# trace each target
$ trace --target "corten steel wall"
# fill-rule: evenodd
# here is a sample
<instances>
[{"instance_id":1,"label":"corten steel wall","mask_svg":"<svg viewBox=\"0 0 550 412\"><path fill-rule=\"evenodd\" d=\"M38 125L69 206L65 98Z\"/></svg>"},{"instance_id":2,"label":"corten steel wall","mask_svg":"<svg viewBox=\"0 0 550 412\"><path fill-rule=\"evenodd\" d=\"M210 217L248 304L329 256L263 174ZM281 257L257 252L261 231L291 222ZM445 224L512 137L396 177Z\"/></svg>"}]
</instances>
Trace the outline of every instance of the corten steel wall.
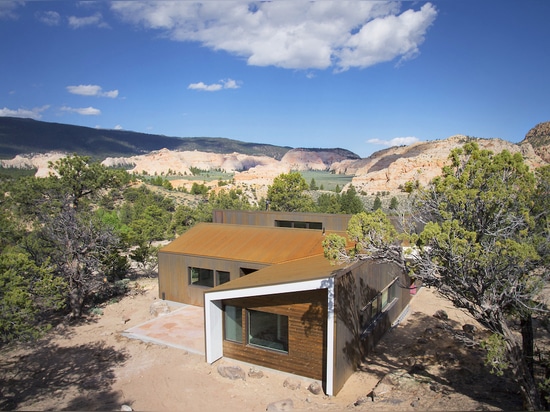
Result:
<instances>
[{"instance_id":1,"label":"corten steel wall","mask_svg":"<svg viewBox=\"0 0 550 412\"><path fill-rule=\"evenodd\" d=\"M408 288L399 285L408 286L408 276L400 271L396 266L388 264L379 264L369 261L363 261L352 266L351 270L336 278L334 299L335 311L335 342L334 393L338 392L376 344L408 305L411 298ZM387 311L383 312L382 316L374 329L365 339L360 339L364 328L361 309L381 291L389 285L397 276L399 281L396 303Z\"/></svg>"},{"instance_id":2,"label":"corten steel wall","mask_svg":"<svg viewBox=\"0 0 550 412\"><path fill-rule=\"evenodd\" d=\"M241 268L254 269L260 269L268 265L259 264L251 262L244 262L224 260L212 258L189 256L171 253L165 253L159 252L159 298L168 300L202 307L204 304L204 292L211 289L207 287L195 286L189 284L189 278L188 267L195 267L209 269L216 271L223 271L230 272L230 280L241 277Z\"/></svg>"},{"instance_id":3,"label":"corten steel wall","mask_svg":"<svg viewBox=\"0 0 550 412\"><path fill-rule=\"evenodd\" d=\"M275 227L275 220L307 222L321 222L324 229L331 231L346 231L349 220L352 215L340 214L311 213L293 212L258 211L221 210L213 210L213 223L223 223L249 225L260 226Z\"/></svg>"},{"instance_id":4,"label":"corten steel wall","mask_svg":"<svg viewBox=\"0 0 550 412\"><path fill-rule=\"evenodd\" d=\"M223 341L223 356L311 378L325 381L326 347L327 289L318 290L226 300L222 301L224 305L231 305L243 308L243 344L227 341ZM252 346L246 344L246 309L251 309L288 316L289 339L288 348L288 354Z\"/></svg>"}]
</instances>

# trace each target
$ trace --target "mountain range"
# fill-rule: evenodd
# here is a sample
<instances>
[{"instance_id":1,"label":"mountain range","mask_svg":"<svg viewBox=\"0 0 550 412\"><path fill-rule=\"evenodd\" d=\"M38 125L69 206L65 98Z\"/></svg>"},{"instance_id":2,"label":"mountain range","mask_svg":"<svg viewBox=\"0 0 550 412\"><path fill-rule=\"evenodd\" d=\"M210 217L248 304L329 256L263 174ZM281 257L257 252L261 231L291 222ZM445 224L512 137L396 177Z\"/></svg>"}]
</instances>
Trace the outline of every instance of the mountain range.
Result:
<instances>
[{"instance_id":1,"label":"mountain range","mask_svg":"<svg viewBox=\"0 0 550 412\"><path fill-rule=\"evenodd\" d=\"M550 122L541 123L533 127L519 144L495 138L486 139L458 135L439 140L420 142L407 146L393 147L376 152L364 159L348 150L340 148L321 149L317 148L294 148L265 144L248 143L224 138L200 137L182 138L125 131L97 129L17 118L0 117L0 160L0 167L38 168L37 175L46 175L48 162L70 153L87 155L109 166L122 166L137 173L168 174L175 172L180 175L190 175L192 166L203 170L223 170L234 173L235 185L267 186L277 175L293 170L321 170L353 176L352 182L356 189L368 193L383 191L397 191L406 183L412 181L425 184L440 173L447 161L450 151L468 141L476 141L480 147L497 153L503 150L521 153L529 167L535 168L548 164L550 160Z\"/></svg>"}]
</instances>

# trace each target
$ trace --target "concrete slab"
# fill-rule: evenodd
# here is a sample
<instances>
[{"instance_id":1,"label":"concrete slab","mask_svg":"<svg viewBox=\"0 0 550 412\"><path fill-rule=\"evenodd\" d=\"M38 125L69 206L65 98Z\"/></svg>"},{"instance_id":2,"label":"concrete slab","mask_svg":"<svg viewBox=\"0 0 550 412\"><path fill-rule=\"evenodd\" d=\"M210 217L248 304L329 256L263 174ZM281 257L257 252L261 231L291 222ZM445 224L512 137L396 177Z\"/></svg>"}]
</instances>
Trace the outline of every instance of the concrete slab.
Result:
<instances>
[{"instance_id":1,"label":"concrete slab","mask_svg":"<svg viewBox=\"0 0 550 412\"><path fill-rule=\"evenodd\" d=\"M191 353L205 355L204 322L204 308L189 305L185 305L169 313L158 317L142 324L133 327L123 332L123 335L129 338L165 345L186 350Z\"/></svg>"}]
</instances>

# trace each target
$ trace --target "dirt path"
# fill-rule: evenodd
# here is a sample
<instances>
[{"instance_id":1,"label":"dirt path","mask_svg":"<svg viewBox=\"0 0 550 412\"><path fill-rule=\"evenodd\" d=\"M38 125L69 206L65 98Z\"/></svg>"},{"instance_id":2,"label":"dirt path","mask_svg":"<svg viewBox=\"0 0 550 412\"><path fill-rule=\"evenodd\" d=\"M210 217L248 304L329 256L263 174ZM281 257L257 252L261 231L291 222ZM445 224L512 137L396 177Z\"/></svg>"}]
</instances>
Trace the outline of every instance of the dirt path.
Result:
<instances>
[{"instance_id":1,"label":"dirt path","mask_svg":"<svg viewBox=\"0 0 550 412\"><path fill-rule=\"evenodd\" d=\"M268 405L276 401L291 400L294 410L358 411L375 410L519 410L522 405L516 388L503 379L488 374L483 366L482 351L470 338L477 342L482 335L478 328L471 337L463 332L462 325L472 323L466 315L458 311L430 290L424 288L413 300L409 313L400 325L386 335L363 368L352 376L337 396L314 395L307 389L311 381L293 376L291 380L301 383L301 388L293 390L283 385L289 374L263 369L263 377L232 380L222 377L217 371L218 364L208 365L202 356L177 349L125 338L121 334L124 330L152 319L149 310L158 293L156 278L137 281L143 293L130 296L102 308L103 315L90 318L78 325L58 328L36 344L3 351L0 355L1 410L120 410L124 404L135 410L170 411L265 411ZM446 322L432 315L441 309L445 310L449 318ZM222 364L241 366L247 373L250 367L230 360L221 360Z\"/></svg>"}]
</instances>

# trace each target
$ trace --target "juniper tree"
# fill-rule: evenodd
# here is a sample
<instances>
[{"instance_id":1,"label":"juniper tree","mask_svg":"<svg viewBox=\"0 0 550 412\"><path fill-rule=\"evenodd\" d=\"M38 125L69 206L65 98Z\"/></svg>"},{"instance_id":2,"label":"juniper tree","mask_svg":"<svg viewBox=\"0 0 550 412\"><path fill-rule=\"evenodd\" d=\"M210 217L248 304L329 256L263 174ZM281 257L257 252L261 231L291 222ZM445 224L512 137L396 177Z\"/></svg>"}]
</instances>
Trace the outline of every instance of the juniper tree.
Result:
<instances>
[{"instance_id":1,"label":"juniper tree","mask_svg":"<svg viewBox=\"0 0 550 412\"><path fill-rule=\"evenodd\" d=\"M426 188L419 191L413 214L425 226L418 235L411 229L400 235L380 210L370 213L361 213L351 218L348 228L348 237L356 243L355 249L347 250L343 239L331 234L324 240L325 256L333 261L351 261L359 259L394 262L422 281L424 285L434 287L457 307L464 310L493 333L492 344L501 346L488 354L505 352L505 359L495 357L487 359L494 371L501 372L509 366L520 386L526 405L529 409L543 409L534 376L532 357L533 351L532 314L544 309L538 297L548 277L549 232L547 205L541 199L548 199L549 171L544 169L535 177L524 162L520 154L512 154L506 151L496 154L481 149L474 143L469 143L451 152L449 166L443 168L442 175L434 179ZM521 338L516 337L512 325L514 319L521 322ZM405 237L412 247L404 249L401 243Z\"/></svg>"}]
</instances>

